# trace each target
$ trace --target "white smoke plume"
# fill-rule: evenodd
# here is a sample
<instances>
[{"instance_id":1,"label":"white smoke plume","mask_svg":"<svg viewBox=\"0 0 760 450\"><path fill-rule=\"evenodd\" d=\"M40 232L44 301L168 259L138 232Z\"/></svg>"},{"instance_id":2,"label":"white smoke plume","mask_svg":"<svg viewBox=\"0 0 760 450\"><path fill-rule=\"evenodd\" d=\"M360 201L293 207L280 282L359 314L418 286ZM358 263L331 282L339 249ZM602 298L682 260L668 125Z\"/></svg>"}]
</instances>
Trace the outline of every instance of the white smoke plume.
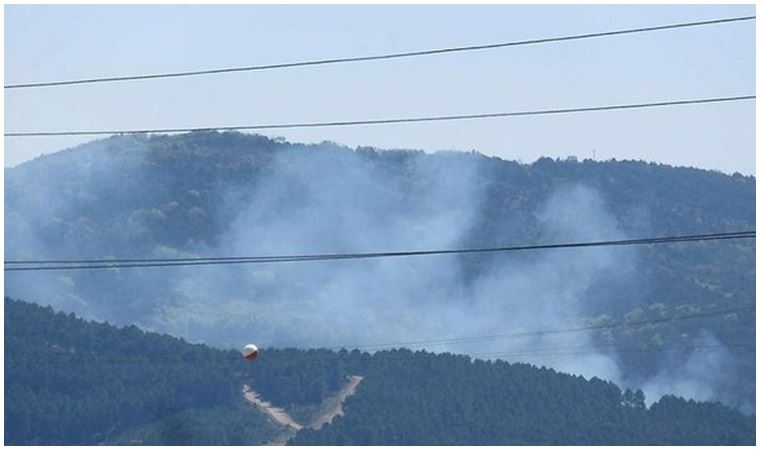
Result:
<instances>
[{"instance_id":1,"label":"white smoke plume","mask_svg":"<svg viewBox=\"0 0 760 450\"><path fill-rule=\"evenodd\" d=\"M144 327L219 346L238 347L252 340L262 346L343 347L504 334L572 327L590 318L589 291L599 281L619 280L626 285L647 289L639 268L639 249L618 247L525 252L495 255L440 256L267 265L242 265L15 275L6 278L6 294L115 323L135 322ZM392 164L367 152L326 145L314 148L285 148L272 154L266 171L223 191L215 213L195 208L189 211L188 220L216 220L224 231L212 241L174 247L162 244L146 250L151 256L274 255L465 248L488 203L488 157L458 153L395 152ZM29 183L31 191L22 189L25 205L35 205L22 217L6 208L6 252L20 258L78 254L98 255L98 246L117 235L123 242L108 242L115 256L129 255L136 243L178 205L165 180L154 180L148 172L150 148L139 138L129 142L106 140L88 149L68 175L50 173L49 185L17 175L17 183ZM729 363L725 352L694 354L682 370L664 369L651 380L627 380L610 348L594 349L591 333L567 333L426 346L428 350L472 354L503 354L505 359L549 366L559 370L643 387L650 402L667 392L698 399L715 399L720 369ZM525 226L535 230L534 242L553 243L627 238L601 193L587 186L558 182L530 212ZM49 242L34 232L28 221L39 221L55 228L59 216L77 217L76 209L101 200L110 195L117 210L121 202L133 201L139 206L106 232L96 229L85 219L68 222L65 242ZM147 183L165 198L162 205L149 208L129 196L129 186L102 186L125 167L136 172L128 176L132 183ZM526 243L506 230L490 229L490 246ZM552 354L576 348L585 352L566 355Z\"/></svg>"}]
</instances>

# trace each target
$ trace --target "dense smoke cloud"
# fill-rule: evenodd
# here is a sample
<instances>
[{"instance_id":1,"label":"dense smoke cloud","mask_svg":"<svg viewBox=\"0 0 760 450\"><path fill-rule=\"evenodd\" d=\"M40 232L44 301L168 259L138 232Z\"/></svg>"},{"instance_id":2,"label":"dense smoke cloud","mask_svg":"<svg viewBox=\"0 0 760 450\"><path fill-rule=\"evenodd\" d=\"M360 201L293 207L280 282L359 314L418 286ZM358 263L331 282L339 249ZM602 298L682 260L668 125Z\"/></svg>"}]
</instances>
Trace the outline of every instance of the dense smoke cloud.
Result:
<instances>
[{"instance_id":1,"label":"dense smoke cloud","mask_svg":"<svg viewBox=\"0 0 760 450\"><path fill-rule=\"evenodd\" d=\"M742 411L749 414L754 412L754 399L746 398L742 399L732 398L726 398L732 383L736 382L737 376L737 363L734 353L708 332L702 329L698 346L686 352L686 357L676 358L664 367L655 375L640 382L645 393L649 404L667 394L702 401L712 401L721 400L726 403L737 407Z\"/></svg>"},{"instance_id":2,"label":"dense smoke cloud","mask_svg":"<svg viewBox=\"0 0 760 450\"><path fill-rule=\"evenodd\" d=\"M6 277L6 294L117 323L130 323L214 345L237 347L252 340L263 346L333 347L492 335L572 327L583 323L593 312L589 306L590 290L601 281L646 289L636 248L594 248L492 255L442 256L265 265L238 265L160 269L20 274ZM265 171L243 180L216 183L214 209L190 208L183 224L221 223L219 234L206 240L177 245L145 239L181 205L171 187L183 180L157 180L151 175L152 149L139 137L91 143L65 174L54 173L55 157L39 162L47 183L39 183L38 173L26 174L24 165L14 170L19 196L13 204L23 206L23 214L6 206L6 253L18 258L81 255L114 256L274 255L460 248L467 245L488 206L489 159L458 153L399 152L393 165L377 161L369 154L329 145L297 150L284 147L272 154ZM612 347L595 349L591 333L567 333L428 346L429 350L472 354L503 353L506 359L549 366L559 370L644 387L650 402L669 392L703 400L719 398L716 369L729 363L725 351L690 357L683 372L664 368L652 379L630 380L622 372ZM628 238L601 191L579 183L558 183L528 213L537 241L547 243ZM101 216L114 216L107 230L97 229L88 205L109 203L113 211L100 211ZM130 195L130 183L151 185L154 205ZM488 238L493 243L520 243L507 230L497 229ZM38 230L61 229L54 241ZM191 189L187 196L208 195ZM547 354L525 355L538 349Z\"/></svg>"},{"instance_id":3,"label":"dense smoke cloud","mask_svg":"<svg viewBox=\"0 0 760 450\"><path fill-rule=\"evenodd\" d=\"M615 269L633 275L636 251L628 249L591 249L495 257L474 275L466 278L462 260L469 257L441 256L434 257L203 269L187 269L169 282L184 299L179 305L164 309L158 318L170 332L192 336L202 329L205 338L235 346L252 339L272 346L348 346L488 335L557 328L580 323L584 317L584 295L600 276L621 276ZM450 156L432 160L421 153L407 158L405 179L391 179L368 166L356 155L345 156L337 166L335 157L325 153L301 154L296 165L285 152L271 164L275 169L243 192L229 192L228 207L236 210L236 218L227 234L220 241L219 254L302 254L326 252L363 252L460 247L481 211L484 194L479 160ZM546 200L534 213L544 242L623 238L622 234L599 194L585 186L567 185ZM432 350L470 353L505 352L519 353L538 349L593 347L589 333L548 337L512 339L428 347ZM572 357L525 357L521 359L591 376L620 379L613 358L599 353Z\"/></svg>"}]
</instances>

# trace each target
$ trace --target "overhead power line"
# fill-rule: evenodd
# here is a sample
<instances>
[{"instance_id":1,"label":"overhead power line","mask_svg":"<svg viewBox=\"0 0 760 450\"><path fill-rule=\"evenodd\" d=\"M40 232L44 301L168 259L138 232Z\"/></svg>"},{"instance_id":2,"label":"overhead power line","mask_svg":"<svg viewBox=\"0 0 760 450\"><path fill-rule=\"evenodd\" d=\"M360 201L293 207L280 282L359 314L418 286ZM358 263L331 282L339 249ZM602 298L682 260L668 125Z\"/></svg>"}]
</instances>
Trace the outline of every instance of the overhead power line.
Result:
<instances>
[{"instance_id":1,"label":"overhead power line","mask_svg":"<svg viewBox=\"0 0 760 450\"><path fill-rule=\"evenodd\" d=\"M356 120L267 124L258 124L227 126L167 128L58 131L5 132L4 137L88 136L99 135L168 133L254 130L262 130L304 128L355 126L431 122L486 119L548 115L641 109L742 101L755 99L756 95L742 95L736 96L705 98L642 103L566 108L471 114L433 116L363 120Z\"/></svg>"},{"instance_id":2,"label":"overhead power line","mask_svg":"<svg viewBox=\"0 0 760 450\"><path fill-rule=\"evenodd\" d=\"M418 347L422 347L476 343L501 339L517 338L561 334L568 334L600 330L623 329L633 329L648 325L665 324L673 322L715 317L735 313L752 312L756 310L754 306L700 312L669 317L632 321L622 321L606 324L537 330L499 334L425 340L407 341L378 344L357 344L334 346L309 346L309 349L332 350L357 350L378 351L405 348L410 349ZM153 359L158 356L162 356L162 359L173 359L179 356L175 353L150 353L146 357ZM197 358L208 359L208 355L180 355L179 358L184 360ZM70 358L71 354L63 353L45 355L45 358ZM493 351L485 353L468 353L469 355L502 354L505 351L497 352ZM298 346L285 345L277 347L281 349L297 348ZM597 345L593 348L614 346L614 342L610 344ZM558 349L533 349L532 351L553 351ZM571 348L564 348L561 350L578 350L578 346ZM691 340L690 344L694 344L696 340Z\"/></svg>"},{"instance_id":3,"label":"overhead power line","mask_svg":"<svg viewBox=\"0 0 760 450\"><path fill-rule=\"evenodd\" d=\"M375 344L345 346L336 346L322 347L329 350L352 349L373 349L446 345L473 343L503 339L542 336L558 334L569 334L589 331L638 328L642 326L713 317L734 313L755 311L755 307L746 307L703 312L670 317L633 321L622 321L605 324L588 325L564 328L525 331L509 333L474 336L455 338Z\"/></svg>"},{"instance_id":4,"label":"overhead power line","mask_svg":"<svg viewBox=\"0 0 760 450\"><path fill-rule=\"evenodd\" d=\"M5 364L13 366L31 366L82 363L91 362L95 364L190 364L201 361L216 363L231 363L236 362L237 356L231 355L227 357L211 357L204 355L190 357L175 353L163 354L136 355L132 358L126 357L97 357L93 358L94 354L81 354L61 353L56 355L42 355L38 354L33 358L21 358L17 357L5 358ZM606 354L603 349L593 346L576 346L571 347L539 348L541 349L519 351L519 350L454 354L455 356L481 358L502 358L509 357L516 358L532 356L566 356L573 355ZM677 351L700 351L712 349L739 348L755 349L755 343L742 341L713 344L704 344L696 341L689 345L678 345L656 348L637 348L627 347L609 350L613 353L661 353ZM411 354L383 354L375 355L376 361L419 359L448 354L451 352L440 353L428 352L422 353L418 351ZM274 357L269 352L254 364L260 364L266 359ZM291 355L281 355L286 358L291 358Z\"/></svg>"},{"instance_id":5,"label":"overhead power line","mask_svg":"<svg viewBox=\"0 0 760 450\"><path fill-rule=\"evenodd\" d=\"M470 357L475 359L510 358L515 359L527 357L560 356L591 355L605 355L625 353L663 353L676 351L683 352L694 352L712 349L738 348L755 349L755 342L748 342L738 341L712 344L693 343L689 345L680 345L655 348L642 348L628 347L605 350L596 346L555 347L521 351L517 350L493 352L459 353L433 353L435 352L404 354L386 354L376 355L377 360L410 360L440 355L451 354L455 356Z\"/></svg>"},{"instance_id":6,"label":"overhead power line","mask_svg":"<svg viewBox=\"0 0 760 450\"><path fill-rule=\"evenodd\" d=\"M742 16L701 21L687 22L655 26L634 28L524 40L477 45L450 47L407 52L338 58L311 60L294 62L236 67L228 67L200 70L121 76L99 77L43 82L32 82L4 85L4 89L34 88L98 83L132 81L220 74L228 73L258 71L301 67L407 58L462 52L490 50L502 48L597 38L696 27L724 24L755 20L755 16Z\"/></svg>"},{"instance_id":7,"label":"overhead power line","mask_svg":"<svg viewBox=\"0 0 760 450\"><path fill-rule=\"evenodd\" d=\"M530 356L570 356L596 354L601 353L599 349L592 347L576 347L575 349L571 348L560 348L544 351L504 352L473 354L469 354L472 356L480 356L490 358L504 358L508 357L515 358ZM713 349L732 348L755 348L755 343L749 342L745 343L710 344L702 345L677 346L658 348L626 348L614 350L614 353L661 353L675 351L701 351Z\"/></svg>"},{"instance_id":8,"label":"overhead power line","mask_svg":"<svg viewBox=\"0 0 760 450\"><path fill-rule=\"evenodd\" d=\"M644 326L686 320L715 317L733 313L752 312L757 309L753 306L706 311L669 317L632 321L622 321L606 324L535 330L505 334L476 336L420 341L409 341L370 345L312 346L305 350L339 350L343 349L387 351L397 349L411 349L422 345L429 346L443 344L472 343L478 341L488 341L498 338L512 338L581 332L604 329L633 329ZM605 348L614 353L648 353L681 350L694 351L717 348L754 348L754 327L749 330L734 329L730 334L735 338L751 338L751 342L733 341L720 342L715 345L712 338L697 336L693 338L681 336L678 341L689 341L684 345L672 345L656 348L644 348L618 347L614 342L580 346L552 348L546 347L480 352L468 352L460 356L492 358L496 357L557 356L605 353ZM230 363L239 358L237 351L230 349L224 354L213 355L192 353L186 354L174 352L151 352L136 354L132 356L124 355L118 358L93 358L93 354L75 352L43 353L31 359L16 357L6 359L6 364L26 365L52 364L93 361L98 364L105 363L145 363L184 364L199 361L221 363ZM379 355L379 359L404 359L428 357L436 353L420 353L416 352L410 355L388 354ZM284 353L265 351L266 358L292 357ZM295 346L280 346L274 350L286 350ZM752 336L745 335L744 331L751 331Z\"/></svg>"},{"instance_id":9,"label":"overhead power line","mask_svg":"<svg viewBox=\"0 0 760 450\"><path fill-rule=\"evenodd\" d=\"M482 248L379 252L369 253L347 253L277 256L245 256L167 259L99 259L13 260L5 261L5 265L20 267L4 267L4 271L32 271L65 270L131 268L238 264L262 264L357 259L364 259L464 254L475 254L498 253L518 251L620 246L645 245L735 239L755 239L755 230L745 231L632 239L530 245Z\"/></svg>"},{"instance_id":10,"label":"overhead power line","mask_svg":"<svg viewBox=\"0 0 760 450\"><path fill-rule=\"evenodd\" d=\"M52 264L81 264L104 263L153 263L158 262L167 263L186 262L255 260L262 261L293 259L315 259L363 256L385 255L387 253L333 253L331 254L291 255L245 256L209 257L163 258L128 258L80 259L44 259L22 260L4 260L5 265ZM627 244L639 241L647 241L662 240L675 241L679 239L720 238L732 238L736 236L755 235L755 230L738 231L675 236L657 237L618 241L601 241L601 243L618 242L622 244ZM589 243L561 244L547 244L525 247L500 247L488 249L454 250L435 250L426 252L461 252L470 251L474 252L487 251L518 250L535 249L539 247L543 249L553 248L553 246L587 246L596 242ZM391 255L406 256L403 252L396 252Z\"/></svg>"}]
</instances>

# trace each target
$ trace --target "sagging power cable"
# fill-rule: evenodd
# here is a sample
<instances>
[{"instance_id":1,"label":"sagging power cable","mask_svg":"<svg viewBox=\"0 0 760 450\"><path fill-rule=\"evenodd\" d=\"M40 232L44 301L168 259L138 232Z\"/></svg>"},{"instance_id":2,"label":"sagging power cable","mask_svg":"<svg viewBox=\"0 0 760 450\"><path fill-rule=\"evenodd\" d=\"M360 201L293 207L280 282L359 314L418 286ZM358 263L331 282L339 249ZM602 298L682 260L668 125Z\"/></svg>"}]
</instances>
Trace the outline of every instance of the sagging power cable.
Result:
<instances>
[{"instance_id":1,"label":"sagging power cable","mask_svg":"<svg viewBox=\"0 0 760 450\"><path fill-rule=\"evenodd\" d=\"M755 239L755 230L743 231L688 235L600 241L546 244L483 248L374 252L370 253L347 253L277 256L239 256L225 257L171 258L115 259L89 259L7 260L4 268L6 272L17 271L81 270L185 266L243 264L264 264L342 260L366 259L444 255L500 253L520 251L562 249L643 245L668 244L735 239Z\"/></svg>"},{"instance_id":2,"label":"sagging power cable","mask_svg":"<svg viewBox=\"0 0 760 450\"><path fill-rule=\"evenodd\" d=\"M741 16L708 20L678 23L655 26L624 29L572 35L477 45L463 46L395 53L339 58L323 59L283 63L184 71L122 76L98 77L42 82L29 82L4 85L4 89L14 89L33 88L100 83L133 81L221 74L227 73L259 71L310 66L315 66L417 57L463 52L490 50L502 48L607 37L686 28L708 26L741 22L755 20L755 16Z\"/></svg>"},{"instance_id":3,"label":"sagging power cable","mask_svg":"<svg viewBox=\"0 0 760 450\"><path fill-rule=\"evenodd\" d=\"M99 130L53 131L5 132L4 137L37 137L72 136L124 135L224 131L245 131L308 128L359 126L451 121L493 119L502 118L597 112L619 110L631 110L705 104L710 104L742 101L755 99L756 95L737 95L733 96L706 98L695 98L666 101L565 108L498 112L487 113L449 115L361 120L325 121L317 122L300 122L273 124L247 124L241 125L167 128L123 129Z\"/></svg>"}]
</instances>

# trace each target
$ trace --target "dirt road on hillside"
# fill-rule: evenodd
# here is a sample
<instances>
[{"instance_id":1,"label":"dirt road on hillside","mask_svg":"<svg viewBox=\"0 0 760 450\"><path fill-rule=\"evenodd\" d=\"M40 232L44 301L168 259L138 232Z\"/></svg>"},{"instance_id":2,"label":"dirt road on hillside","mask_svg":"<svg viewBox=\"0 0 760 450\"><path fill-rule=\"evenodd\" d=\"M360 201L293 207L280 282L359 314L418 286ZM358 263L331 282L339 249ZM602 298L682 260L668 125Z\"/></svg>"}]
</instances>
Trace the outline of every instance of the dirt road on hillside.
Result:
<instances>
[{"instance_id":1,"label":"dirt road on hillside","mask_svg":"<svg viewBox=\"0 0 760 450\"><path fill-rule=\"evenodd\" d=\"M331 423L334 418L344 414L343 407L344 401L355 393L357 388L364 378L358 375L348 376L348 383L336 394L327 399L323 404L320 414L310 423L308 427L317 430L321 429L325 425Z\"/></svg>"},{"instance_id":2,"label":"dirt road on hillside","mask_svg":"<svg viewBox=\"0 0 760 450\"><path fill-rule=\"evenodd\" d=\"M348 382L335 394L325 399L320 406L319 411L314 419L304 426L297 422L286 412L281 408L273 406L270 402L262 400L258 393L245 384L242 391L247 401L256 406L280 425L287 427L287 429L275 437L268 445L286 445L288 441L294 437L297 431L306 428L318 430L333 421L335 417L343 415L343 402L355 393L363 377L356 375L348 376Z\"/></svg>"},{"instance_id":3,"label":"dirt road on hillside","mask_svg":"<svg viewBox=\"0 0 760 450\"><path fill-rule=\"evenodd\" d=\"M247 400L258 407L278 423L296 430L300 430L304 427L298 423L287 413L281 408L275 407L269 402L263 401L257 393L251 389L248 385L244 385L243 392L244 395Z\"/></svg>"}]
</instances>

